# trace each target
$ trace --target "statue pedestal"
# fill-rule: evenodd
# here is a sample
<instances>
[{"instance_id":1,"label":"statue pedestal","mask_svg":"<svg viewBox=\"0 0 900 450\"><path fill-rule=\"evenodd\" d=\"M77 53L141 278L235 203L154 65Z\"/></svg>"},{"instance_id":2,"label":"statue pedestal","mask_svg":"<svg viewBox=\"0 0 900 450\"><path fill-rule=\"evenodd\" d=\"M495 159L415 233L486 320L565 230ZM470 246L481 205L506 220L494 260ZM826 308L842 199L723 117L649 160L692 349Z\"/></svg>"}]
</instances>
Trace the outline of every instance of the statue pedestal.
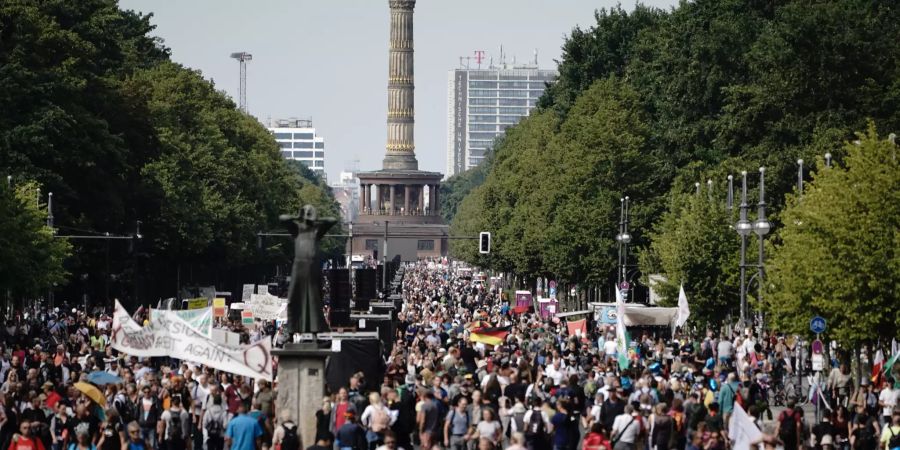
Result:
<instances>
[{"instance_id":1,"label":"statue pedestal","mask_svg":"<svg viewBox=\"0 0 900 450\"><path fill-rule=\"evenodd\" d=\"M323 398L325 394L325 365L327 357L331 355L332 351L319 349L315 342L309 343L287 343L283 349L273 350L273 354L278 357L278 384L276 392L276 418L280 418L281 411L287 409L293 422L297 424L302 446L304 448L315 444L316 424L316 413L321 407Z\"/></svg>"}]
</instances>

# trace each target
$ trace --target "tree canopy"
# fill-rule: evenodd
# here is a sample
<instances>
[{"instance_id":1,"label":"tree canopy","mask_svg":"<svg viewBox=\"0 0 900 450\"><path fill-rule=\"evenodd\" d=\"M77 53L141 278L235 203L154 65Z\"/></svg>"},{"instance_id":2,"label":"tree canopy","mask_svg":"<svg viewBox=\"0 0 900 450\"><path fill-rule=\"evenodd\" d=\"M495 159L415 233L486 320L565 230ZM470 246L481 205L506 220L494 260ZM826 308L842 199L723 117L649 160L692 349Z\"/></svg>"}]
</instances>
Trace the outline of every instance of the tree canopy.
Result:
<instances>
[{"instance_id":1,"label":"tree canopy","mask_svg":"<svg viewBox=\"0 0 900 450\"><path fill-rule=\"evenodd\" d=\"M777 241L785 199L796 185L797 159L807 160L805 177L822 163L816 159L827 151L841 161L847 150L841 145L871 120L890 132L900 129L900 6L884 2L795 0L786 2L728 0L682 2L669 12L639 5L629 12L618 7L597 12L595 26L574 29L564 42L558 80L548 88L530 117L507 130L479 187L473 176L458 193L453 182L444 197L462 197L451 226L451 232L494 232L493 254L477 255L471 242L453 242L451 253L468 261L529 278L549 276L574 283L607 286L614 281L619 199L627 194L632 201L632 247L639 255L643 283L649 274L661 274L670 281L661 287L663 297L672 300L681 282L703 310L693 317L713 322L723 319L723 305L737 305L738 236L730 227L735 219L723 208L727 176L766 167L766 200L775 230L768 237ZM715 206L691 197L694 183L713 179Z\"/></svg>"},{"instance_id":2,"label":"tree canopy","mask_svg":"<svg viewBox=\"0 0 900 450\"><path fill-rule=\"evenodd\" d=\"M849 345L870 342L875 336L900 338L900 252L900 166L897 159L898 148L895 143L878 137L873 125L859 137L859 143L846 143L844 163L820 168L814 172L802 196L790 195L781 216L783 224L767 268L771 288L764 305L778 328L793 332L804 332L813 315L821 315L829 321L828 335Z\"/></svg>"},{"instance_id":3,"label":"tree canopy","mask_svg":"<svg viewBox=\"0 0 900 450\"><path fill-rule=\"evenodd\" d=\"M143 240L134 248L119 242L104 244L98 240L73 241L72 257L66 260L66 268L76 282L70 285L70 298L85 292L95 298L115 278L110 295L133 297L138 272L148 281L143 301L174 295L177 282L213 284L227 276L249 277L233 271L241 267L264 262L287 262L283 254L262 254L256 250L256 232L278 229L277 214L298 210L305 201L316 205L323 215L337 215L339 211L329 190L308 171L289 166L282 158L273 137L257 120L237 110L235 103L199 73L169 61L169 51L152 35L151 16L120 9L116 1L47 2L31 0L17 0L0 4L0 128L0 171L19 179L34 179L47 191L54 191L54 213L58 229L66 234L132 234L141 220ZM198 269L181 274L182 264Z\"/></svg>"}]
</instances>

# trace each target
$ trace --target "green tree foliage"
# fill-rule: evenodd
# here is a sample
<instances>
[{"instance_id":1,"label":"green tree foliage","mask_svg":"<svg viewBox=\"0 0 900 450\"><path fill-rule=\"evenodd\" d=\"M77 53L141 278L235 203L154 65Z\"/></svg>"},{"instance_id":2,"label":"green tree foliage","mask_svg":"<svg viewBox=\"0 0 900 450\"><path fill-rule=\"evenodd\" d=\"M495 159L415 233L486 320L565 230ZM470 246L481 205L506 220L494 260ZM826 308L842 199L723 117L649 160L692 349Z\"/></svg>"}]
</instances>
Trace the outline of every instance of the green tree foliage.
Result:
<instances>
[{"instance_id":1,"label":"green tree foliage","mask_svg":"<svg viewBox=\"0 0 900 450\"><path fill-rule=\"evenodd\" d=\"M839 161L845 152L838 143L851 138L868 117L889 130L900 129L900 64L900 6L888 2L834 1L701 0L681 3L669 12L638 6L630 14L619 8L596 13L597 25L585 30L576 28L565 42L558 81L546 91L534 116L555 115L555 121L526 120L509 129L482 186L474 189L462 200L453 230L475 226L495 232L495 255L477 258L464 251L458 254L473 261L528 276L550 275L562 280L601 283L615 260L618 196L630 195L633 203L634 251L643 252L642 269L660 271L674 282L684 279L687 291L711 307L697 314L711 321L721 318L721 302L737 303L730 261L736 261L737 234L718 227L712 237L723 240L717 248L687 245L682 236L712 228L721 211L697 212L679 199L695 182L713 178L718 193L724 191L725 175L767 167L767 203L777 231L784 200L795 184L798 157L806 160L806 170L813 168L817 156L829 150ZM681 214L703 216L693 229L676 217ZM673 301L671 285L662 292ZM712 257L705 270L699 262ZM525 141L511 136L537 136ZM650 238L640 233L653 228Z\"/></svg>"},{"instance_id":2,"label":"green tree foliage","mask_svg":"<svg viewBox=\"0 0 900 450\"><path fill-rule=\"evenodd\" d=\"M124 245L110 242L108 253L94 240L79 241L66 265L71 272L92 281L102 279L108 257L111 272L134 275L140 257L141 272L161 290L151 296L172 295L177 274L173 267L186 262L204 269L192 282L209 283L243 265L260 262L255 233L279 228L277 214L297 210L305 201L315 204L323 214L336 215L338 210L325 184L306 169L291 168L283 161L273 137L255 119L237 111L234 103L196 72L169 62L168 52L151 33L150 16L120 10L113 0L57 1L15 0L0 3L0 114L0 168L18 178L33 179L53 193L57 227L69 234L108 232L114 234L133 234L136 220L142 220L144 238L135 254ZM79 286L76 295L99 292L96 286ZM130 297L121 287L110 294ZM134 286L128 279L122 286Z\"/></svg>"},{"instance_id":3,"label":"green tree foliage","mask_svg":"<svg viewBox=\"0 0 900 450\"><path fill-rule=\"evenodd\" d=\"M667 280L656 285L655 289L674 306L681 284L685 288L691 307L691 322L704 325L716 325L721 323L729 313L736 317L739 294L739 260L740 238L731 226L736 220L736 213L727 209L720 195L709 196L707 191L700 194L671 194L670 199L671 204L656 226L658 231L651 232L649 249L641 254L641 268L644 273L664 273Z\"/></svg>"},{"instance_id":4,"label":"green tree foliage","mask_svg":"<svg viewBox=\"0 0 900 450\"><path fill-rule=\"evenodd\" d=\"M861 135L859 144L847 144L845 164L821 169L815 172L802 197L790 196L782 215L783 227L767 270L771 287L764 304L776 326L786 331L805 333L809 319L818 313L829 321L828 335L847 345L860 344L878 337L899 337L900 323L900 253L900 167L897 160L898 148L893 142L879 139L872 124L866 133Z\"/></svg>"},{"instance_id":5,"label":"green tree foliage","mask_svg":"<svg viewBox=\"0 0 900 450\"><path fill-rule=\"evenodd\" d=\"M72 248L66 240L54 238L53 231L46 225L47 215L46 205L39 202L38 195L38 186L34 181L10 186L5 183L0 183L0 259L0 284L5 290L0 295L12 294L12 298L24 298L36 296L58 283L62 283L67 275L63 262Z\"/></svg>"},{"instance_id":6,"label":"green tree foliage","mask_svg":"<svg viewBox=\"0 0 900 450\"><path fill-rule=\"evenodd\" d=\"M493 163L493 152L488 150L482 163L475 167L459 174L454 175L442 183L440 187L440 192L441 214L445 221L451 222L456 214L462 200L475 188L482 185Z\"/></svg>"}]
</instances>

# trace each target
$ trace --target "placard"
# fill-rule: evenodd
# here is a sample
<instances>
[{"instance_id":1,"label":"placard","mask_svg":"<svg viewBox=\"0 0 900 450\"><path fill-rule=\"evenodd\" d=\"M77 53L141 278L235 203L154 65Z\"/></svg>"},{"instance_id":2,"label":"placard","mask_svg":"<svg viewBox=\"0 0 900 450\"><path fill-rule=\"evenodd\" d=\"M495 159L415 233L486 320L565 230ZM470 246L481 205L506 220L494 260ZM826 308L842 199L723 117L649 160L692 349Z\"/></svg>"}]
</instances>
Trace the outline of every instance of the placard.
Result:
<instances>
[{"instance_id":1,"label":"placard","mask_svg":"<svg viewBox=\"0 0 900 450\"><path fill-rule=\"evenodd\" d=\"M252 284L244 284L242 288L242 299L241 297L242 302L249 302L251 296L254 292L254 285Z\"/></svg>"}]
</instances>

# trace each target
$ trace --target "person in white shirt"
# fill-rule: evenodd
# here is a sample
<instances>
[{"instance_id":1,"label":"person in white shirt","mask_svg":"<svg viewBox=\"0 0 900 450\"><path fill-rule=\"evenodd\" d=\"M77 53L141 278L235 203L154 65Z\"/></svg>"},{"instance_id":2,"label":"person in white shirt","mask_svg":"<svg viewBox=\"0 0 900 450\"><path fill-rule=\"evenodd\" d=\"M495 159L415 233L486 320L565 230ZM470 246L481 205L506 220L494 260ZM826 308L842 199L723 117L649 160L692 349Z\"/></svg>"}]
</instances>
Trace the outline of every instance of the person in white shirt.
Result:
<instances>
[{"instance_id":1,"label":"person in white shirt","mask_svg":"<svg viewBox=\"0 0 900 450\"><path fill-rule=\"evenodd\" d=\"M898 396L900 396L900 388L899 390L896 382L894 386L888 385L884 387L879 395L878 404L882 408L883 424L891 424L891 416L894 409L898 402Z\"/></svg>"},{"instance_id":2,"label":"person in white shirt","mask_svg":"<svg viewBox=\"0 0 900 450\"><path fill-rule=\"evenodd\" d=\"M634 411L634 407L630 404L625 406L624 413L616 417L614 421L611 434L614 445L614 450L634 450L636 441L641 430L641 422Z\"/></svg>"}]
</instances>

